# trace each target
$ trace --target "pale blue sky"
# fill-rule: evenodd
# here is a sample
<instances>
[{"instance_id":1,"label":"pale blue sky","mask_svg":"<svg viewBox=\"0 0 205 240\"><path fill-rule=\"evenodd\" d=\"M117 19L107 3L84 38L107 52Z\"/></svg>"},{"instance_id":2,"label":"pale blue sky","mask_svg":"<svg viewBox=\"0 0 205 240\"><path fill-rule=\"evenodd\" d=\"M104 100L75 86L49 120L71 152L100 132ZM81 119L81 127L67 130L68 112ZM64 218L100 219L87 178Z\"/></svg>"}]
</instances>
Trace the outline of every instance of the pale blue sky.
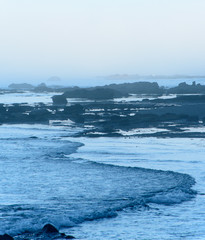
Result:
<instances>
[{"instance_id":1,"label":"pale blue sky","mask_svg":"<svg viewBox=\"0 0 205 240\"><path fill-rule=\"evenodd\" d=\"M0 0L0 81L18 81L22 82L32 80L43 81L55 74L63 79L90 77L119 73L137 74L173 74L177 73L205 75L205 32L205 0Z\"/></svg>"}]
</instances>

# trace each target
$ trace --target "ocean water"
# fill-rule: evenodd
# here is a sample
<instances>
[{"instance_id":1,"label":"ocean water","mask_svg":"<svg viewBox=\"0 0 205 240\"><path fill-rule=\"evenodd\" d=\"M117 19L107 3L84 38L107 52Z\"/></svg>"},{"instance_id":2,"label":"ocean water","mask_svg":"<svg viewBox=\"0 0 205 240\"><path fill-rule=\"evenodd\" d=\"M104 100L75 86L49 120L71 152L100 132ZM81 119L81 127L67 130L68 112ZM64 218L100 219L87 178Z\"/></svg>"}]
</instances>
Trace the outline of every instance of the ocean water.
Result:
<instances>
[{"instance_id":1,"label":"ocean water","mask_svg":"<svg viewBox=\"0 0 205 240\"><path fill-rule=\"evenodd\" d=\"M140 167L140 168L166 171L170 170L177 173L187 174L195 178L195 185L191 188L197 193L193 198L175 189L175 191L166 191L157 195L148 202L149 209L145 211L137 208L128 208L119 213L118 217L108 222L105 220L99 221L95 226L90 223L86 223L83 227L76 229L76 235L78 236L77 231L81 230L79 236L84 233L85 239L92 234L91 239L102 239L104 234L106 234L105 239L144 239L148 240L157 239L167 240L172 239L195 239L200 240L205 239L205 233L204 229L205 219L205 186L204 182L205 176L204 153L205 139L155 138L137 138L133 137L117 138L103 138L91 139L81 138L81 142L86 144L73 155L77 157L83 156L83 158L93 161L97 161L106 164L128 167ZM97 237L91 233L94 231Z\"/></svg>"},{"instance_id":2,"label":"ocean water","mask_svg":"<svg viewBox=\"0 0 205 240\"><path fill-rule=\"evenodd\" d=\"M205 188L204 153L205 139L168 139L146 138L101 138L93 139L72 137L73 133L82 130L64 126L60 127L39 125L0 125L0 142L1 146L0 163L0 234L8 233L14 236L28 232L35 232L39 230L47 223L53 224L62 231L68 234L72 234L78 239L127 239L167 239L205 239L204 223L205 207Z\"/></svg>"},{"instance_id":3,"label":"ocean water","mask_svg":"<svg viewBox=\"0 0 205 240\"><path fill-rule=\"evenodd\" d=\"M29 232L34 233L42 228L47 222L55 225L60 231L73 235L78 239L87 240L112 239L123 240L180 240L184 239L191 240L205 240L205 172L204 159L205 139L197 139L141 138L127 136L118 138L74 138L73 134L83 130L66 124L62 126L56 126L35 124L31 125L22 124L16 125L0 125L0 234L8 233L20 240L28 238L24 233ZM8 104L26 102L30 104L41 102L51 103L50 94L32 94L28 93L23 94L1 95L0 101ZM188 132L194 129L187 129Z\"/></svg>"},{"instance_id":4,"label":"ocean water","mask_svg":"<svg viewBox=\"0 0 205 240\"><path fill-rule=\"evenodd\" d=\"M63 94L58 92L56 94L55 92L49 93L37 93L26 91L22 92L10 93L3 94L0 94L0 103L6 104L21 103L33 104L43 102L41 103L48 104L52 104L52 96L54 95Z\"/></svg>"}]
</instances>

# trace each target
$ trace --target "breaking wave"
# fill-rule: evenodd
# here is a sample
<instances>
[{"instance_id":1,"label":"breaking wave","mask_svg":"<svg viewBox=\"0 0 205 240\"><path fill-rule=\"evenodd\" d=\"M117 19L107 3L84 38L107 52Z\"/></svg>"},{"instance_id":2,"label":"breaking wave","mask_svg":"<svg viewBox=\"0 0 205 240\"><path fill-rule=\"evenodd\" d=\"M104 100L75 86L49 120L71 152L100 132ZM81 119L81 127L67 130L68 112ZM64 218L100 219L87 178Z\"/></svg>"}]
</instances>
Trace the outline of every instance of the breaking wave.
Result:
<instances>
[{"instance_id":1,"label":"breaking wave","mask_svg":"<svg viewBox=\"0 0 205 240\"><path fill-rule=\"evenodd\" d=\"M8 233L13 235L28 232L33 232L41 229L43 225L49 222L59 228L66 227L71 227L86 221L91 221L102 218L109 218L117 216L118 212L126 208L134 207L146 210L152 204L163 204L167 205L176 204L189 200L194 197L196 193L191 189L195 182L191 176L170 171L163 171L132 167L127 167L117 166L89 161L76 161L76 159L72 159L69 155L77 150L83 144L66 141L52 136L48 138L28 138L25 142L25 135L21 138L16 138L12 137L4 139L0 138L1 149L0 158L0 187L0 234Z\"/></svg>"}]
</instances>

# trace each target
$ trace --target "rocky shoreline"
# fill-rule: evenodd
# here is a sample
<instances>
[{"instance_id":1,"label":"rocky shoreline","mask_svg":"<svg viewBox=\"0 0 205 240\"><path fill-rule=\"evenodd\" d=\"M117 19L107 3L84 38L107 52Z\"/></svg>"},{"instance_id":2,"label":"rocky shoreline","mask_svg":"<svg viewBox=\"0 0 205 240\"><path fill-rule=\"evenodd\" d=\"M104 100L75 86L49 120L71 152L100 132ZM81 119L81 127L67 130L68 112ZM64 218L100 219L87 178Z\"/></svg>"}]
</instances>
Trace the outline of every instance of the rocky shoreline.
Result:
<instances>
[{"instance_id":1,"label":"rocky shoreline","mask_svg":"<svg viewBox=\"0 0 205 240\"><path fill-rule=\"evenodd\" d=\"M92 137L106 136L111 137L125 136L121 133L129 132L129 135L144 137L152 136L153 137L205 137L205 132L198 131L194 132L185 131L189 128L203 128L205 124L205 95L194 95L178 96L168 99L163 99L157 98L154 94L150 100L145 98L139 101L126 101L122 100L118 101L110 100L103 100L93 101L89 100L85 101L79 100L72 101L72 104L48 104L40 103L32 105L26 104L13 104L9 105L3 104L0 105L0 124L51 124L60 125L64 122L69 121L69 125L73 127L80 127L84 130L75 137L83 136ZM140 131L144 129L152 129L153 127L157 130L148 134L144 131ZM134 134L130 134L132 130Z\"/></svg>"},{"instance_id":2,"label":"rocky shoreline","mask_svg":"<svg viewBox=\"0 0 205 240\"><path fill-rule=\"evenodd\" d=\"M34 233L26 232L24 233L13 237L7 234L1 235L0 236L0 240L27 240L25 239L45 240L60 239L58 240L69 239L75 239L75 237L71 235L67 235L64 233L59 232L57 228L54 226L50 224L46 224L42 229Z\"/></svg>"},{"instance_id":3,"label":"rocky shoreline","mask_svg":"<svg viewBox=\"0 0 205 240\"><path fill-rule=\"evenodd\" d=\"M134 95L134 98L129 98L128 89L121 95L115 95L119 92L107 91L108 95L103 91L97 91L98 94L104 93L96 98L95 97L96 91L85 90L87 91L76 91L69 98L69 91L57 97L53 96L53 104L38 103L34 104L20 103L22 104L0 104L0 124L41 124L67 126L75 128L79 127L83 130L72 136L75 137L148 137L171 138L205 138L205 93L172 95L173 93L162 95L149 92L149 95L139 94ZM73 239L73 236L60 233L54 226L47 224L39 231L35 233L27 232L17 236L12 237L6 234L0 236L0 240L41 239ZM199 88L204 89L204 88L193 83L192 88L197 89ZM79 93L85 95L78 99L74 98ZM177 88L177 92L182 86L189 88L191 87L182 84ZM118 97L118 99L112 98L112 94ZM108 96L104 100L102 96ZM122 86L119 87L115 86L119 90ZM93 96L89 97L90 92ZM156 88L156 84L152 85Z\"/></svg>"}]
</instances>

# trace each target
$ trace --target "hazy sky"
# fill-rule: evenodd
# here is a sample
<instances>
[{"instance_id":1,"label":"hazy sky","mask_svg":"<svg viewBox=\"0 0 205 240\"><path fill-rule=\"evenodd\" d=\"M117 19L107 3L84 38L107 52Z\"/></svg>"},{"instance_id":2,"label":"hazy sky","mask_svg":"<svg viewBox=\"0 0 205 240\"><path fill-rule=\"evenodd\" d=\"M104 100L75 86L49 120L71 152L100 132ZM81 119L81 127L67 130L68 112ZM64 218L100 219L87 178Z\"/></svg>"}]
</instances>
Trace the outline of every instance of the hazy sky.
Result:
<instances>
[{"instance_id":1,"label":"hazy sky","mask_svg":"<svg viewBox=\"0 0 205 240\"><path fill-rule=\"evenodd\" d=\"M137 74L173 74L177 73L205 75L205 0L0 0L0 81L12 81L29 82L29 80L43 81L54 75L66 79L104 75L119 73Z\"/></svg>"}]
</instances>

